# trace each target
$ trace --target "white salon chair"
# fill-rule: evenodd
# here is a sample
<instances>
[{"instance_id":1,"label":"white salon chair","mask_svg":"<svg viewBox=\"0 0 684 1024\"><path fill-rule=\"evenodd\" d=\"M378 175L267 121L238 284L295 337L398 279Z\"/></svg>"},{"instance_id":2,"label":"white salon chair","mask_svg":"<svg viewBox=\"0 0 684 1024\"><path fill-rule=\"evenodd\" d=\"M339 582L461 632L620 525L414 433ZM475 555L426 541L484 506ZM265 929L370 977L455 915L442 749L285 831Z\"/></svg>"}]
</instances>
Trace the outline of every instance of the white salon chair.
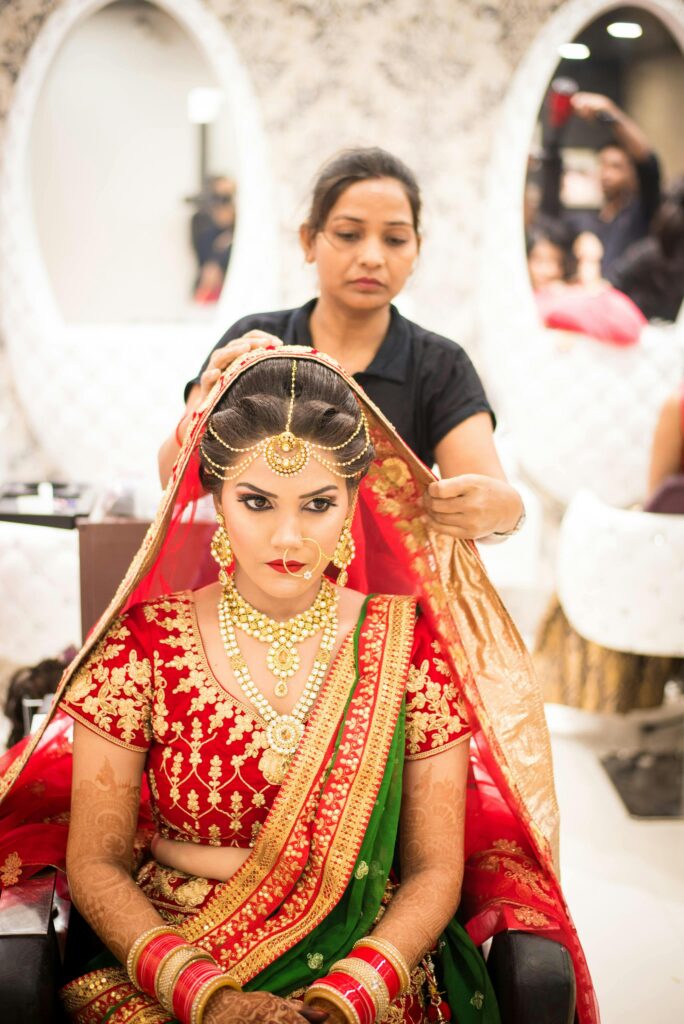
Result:
<instances>
[{"instance_id":1,"label":"white salon chair","mask_svg":"<svg viewBox=\"0 0 684 1024\"><path fill-rule=\"evenodd\" d=\"M33 664L47 657L55 657L69 645L79 644L81 635L80 606L78 531L6 522L0 522L0 577L3 583L3 598L0 602L0 656L18 664Z\"/></svg>"},{"instance_id":2,"label":"white salon chair","mask_svg":"<svg viewBox=\"0 0 684 1024\"><path fill-rule=\"evenodd\" d=\"M559 599L570 624L580 635L605 647L636 654L670 657L684 657L684 516L656 514L610 507L593 494L585 491L577 495L568 507L561 525L557 569Z\"/></svg>"},{"instance_id":3,"label":"white salon chair","mask_svg":"<svg viewBox=\"0 0 684 1024\"><path fill-rule=\"evenodd\" d=\"M647 477L650 444L660 408L667 395L678 386L684 366L684 341L678 327L645 327L637 345L621 348L572 332L540 329L527 337L524 361L510 352L503 357L509 382L506 410L521 469L538 490L566 506L581 489L589 489L610 506L626 507L642 499L643 482Z\"/></svg>"}]
</instances>

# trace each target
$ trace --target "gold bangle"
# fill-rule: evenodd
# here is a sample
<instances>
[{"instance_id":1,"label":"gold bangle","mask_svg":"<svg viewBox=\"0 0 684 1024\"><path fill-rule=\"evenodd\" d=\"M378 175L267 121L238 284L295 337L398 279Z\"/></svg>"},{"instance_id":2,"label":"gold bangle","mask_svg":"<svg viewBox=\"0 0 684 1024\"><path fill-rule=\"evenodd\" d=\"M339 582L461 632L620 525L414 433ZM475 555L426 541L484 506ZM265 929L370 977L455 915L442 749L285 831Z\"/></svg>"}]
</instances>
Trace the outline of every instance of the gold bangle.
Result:
<instances>
[{"instance_id":1,"label":"gold bangle","mask_svg":"<svg viewBox=\"0 0 684 1024\"><path fill-rule=\"evenodd\" d=\"M312 1003L314 999L318 998L326 1000L338 1009L349 1024L361 1024L359 1016L355 1008L351 1002L347 997L332 986L322 982L318 982L309 988L303 998L304 1003L308 1005Z\"/></svg>"},{"instance_id":2,"label":"gold bangle","mask_svg":"<svg viewBox=\"0 0 684 1024\"><path fill-rule=\"evenodd\" d=\"M374 949L378 952L385 955L396 972L400 982L400 990L398 996L404 993L408 990L410 983L410 968L406 960L400 952L392 943L385 939L370 935L359 940L355 943L353 948L364 946Z\"/></svg>"},{"instance_id":3,"label":"gold bangle","mask_svg":"<svg viewBox=\"0 0 684 1024\"><path fill-rule=\"evenodd\" d=\"M227 974L223 974L215 978L210 978L199 991L193 1002L189 1024L201 1024L208 1001L214 993L222 988L229 988L235 991L241 992L242 988L237 981Z\"/></svg>"},{"instance_id":4,"label":"gold bangle","mask_svg":"<svg viewBox=\"0 0 684 1024\"><path fill-rule=\"evenodd\" d=\"M341 960L331 966L329 974L339 971L347 974L362 985L367 991L376 1007L376 1020L382 1020L386 1015L390 1005L389 991L384 980L378 971L369 964L357 957L352 956Z\"/></svg>"},{"instance_id":5,"label":"gold bangle","mask_svg":"<svg viewBox=\"0 0 684 1024\"><path fill-rule=\"evenodd\" d=\"M169 934L181 936L178 930L168 925L160 925L147 930L139 935L134 941L128 952L126 963L126 971L129 978L133 985L139 989L137 978L137 964L140 956L147 942L158 935Z\"/></svg>"},{"instance_id":6,"label":"gold bangle","mask_svg":"<svg viewBox=\"0 0 684 1024\"><path fill-rule=\"evenodd\" d=\"M155 977L155 996L164 1009L173 1013L173 993L175 985L180 975L187 966L197 961L210 961L215 964L214 958L206 951L189 944L170 951L161 961Z\"/></svg>"}]
</instances>

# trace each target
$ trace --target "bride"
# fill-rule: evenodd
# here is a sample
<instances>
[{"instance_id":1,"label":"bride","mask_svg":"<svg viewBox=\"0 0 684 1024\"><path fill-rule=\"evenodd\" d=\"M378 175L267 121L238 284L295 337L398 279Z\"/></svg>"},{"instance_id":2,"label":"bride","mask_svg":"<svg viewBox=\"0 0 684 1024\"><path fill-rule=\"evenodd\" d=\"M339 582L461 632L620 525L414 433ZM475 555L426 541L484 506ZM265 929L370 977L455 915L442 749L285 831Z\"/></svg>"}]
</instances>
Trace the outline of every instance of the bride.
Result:
<instances>
[{"instance_id":1,"label":"bride","mask_svg":"<svg viewBox=\"0 0 684 1024\"><path fill-rule=\"evenodd\" d=\"M23 879L49 863L66 868L72 900L109 952L61 990L66 1011L73 1022L219 1024L237 1021L372 1023L376 1020L498 1022L496 1002L477 946L502 928L535 931L566 944L575 963L580 1024L599 1020L589 974L554 871L557 819L543 715L521 643L467 542L429 533L420 497L431 477L359 388L331 359L306 348L253 352L230 366L191 423L156 520L109 609L64 678L54 718L27 748L11 752L2 764L0 859L10 856ZM68 845L58 790L74 760ZM199 496L210 494L217 522L210 528L191 513ZM64 736L73 719L73 757Z\"/></svg>"}]
</instances>

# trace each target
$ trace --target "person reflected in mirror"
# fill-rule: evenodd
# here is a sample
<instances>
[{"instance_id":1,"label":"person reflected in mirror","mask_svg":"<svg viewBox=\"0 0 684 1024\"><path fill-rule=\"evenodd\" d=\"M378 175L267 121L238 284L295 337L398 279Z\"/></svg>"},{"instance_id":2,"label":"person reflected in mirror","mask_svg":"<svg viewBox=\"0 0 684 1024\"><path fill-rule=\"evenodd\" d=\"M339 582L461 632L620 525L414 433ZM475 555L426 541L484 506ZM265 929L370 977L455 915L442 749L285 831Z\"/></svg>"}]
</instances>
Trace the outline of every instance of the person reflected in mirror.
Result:
<instances>
[{"instance_id":1,"label":"person reflected in mirror","mask_svg":"<svg viewBox=\"0 0 684 1024\"><path fill-rule=\"evenodd\" d=\"M663 202L656 213L650 235L632 245L616 263L611 274L613 284L633 300L648 320L673 322L677 319L684 297L684 175L681 175L667 191Z\"/></svg>"},{"instance_id":2,"label":"person reflected in mirror","mask_svg":"<svg viewBox=\"0 0 684 1024\"><path fill-rule=\"evenodd\" d=\"M235 182L227 176L215 176L208 181L209 192L202 207L193 215L191 222L191 237L198 267L193 300L200 303L215 303L220 296L231 255L235 225Z\"/></svg>"},{"instance_id":3,"label":"person reflected in mirror","mask_svg":"<svg viewBox=\"0 0 684 1024\"><path fill-rule=\"evenodd\" d=\"M602 243L595 234L585 231L573 238L569 226L562 221L540 217L526 235L526 246L529 274L540 318L546 327L583 334L598 340L618 345L631 345L638 341L646 320L631 300L614 288L601 274Z\"/></svg>"},{"instance_id":4,"label":"person reflected in mirror","mask_svg":"<svg viewBox=\"0 0 684 1024\"><path fill-rule=\"evenodd\" d=\"M571 113L585 120L602 123L610 129L611 137L598 151L598 169L602 200L598 210L578 212L563 210L560 194L562 159L558 144L548 147L542 158L542 172L543 178L541 212L550 216L562 216L576 233L591 231L603 244L602 273L608 280L612 280L612 271L616 262L632 243L646 236L660 201L660 163L646 136L637 123L605 95L579 91L570 97Z\"/></svg>"},{"instance_id":5,"label":"person reflected in mirror","mask_svg":"<svg viewBox=\"0 0 684 1024\"><path fill-rule=\"evenodd\" d=\"M186 385L186 410L174 434L163 444L159 454L160 478L165 485L194 411L230 362L253 347L279 343L308 345L335 358L359 382L426 466L437 464L442 478L430 485L424 499L434 528L451 536L469 539L494 539L510 534L523 524L523 505L519 494L507 481L493 441L494 416L478 375L466 352L456 343L405 319L391 302L402 291L418 260L421 246L420 224L421 196L415 176L398 158L378 148L345 150L324 167L314 188L309 214L299 233L306 262L316 268L320 294L300 308L256 314L239 320L221 338L196 377Z\"/></svg>"},{"instance_id":6,"label":"person reflected in mirror","mask_svg":"<svg viewBox=\"0 0 684 1024\"><path fill-rule=\"evenodd\" d=\"M553 285L570 282L577 267L572 251L572 243L573 239L571 231L565 223L557 219L538 216L526 234L526 250L528 270L533 290L536 294Z\"/></svg>"}]
</instances>

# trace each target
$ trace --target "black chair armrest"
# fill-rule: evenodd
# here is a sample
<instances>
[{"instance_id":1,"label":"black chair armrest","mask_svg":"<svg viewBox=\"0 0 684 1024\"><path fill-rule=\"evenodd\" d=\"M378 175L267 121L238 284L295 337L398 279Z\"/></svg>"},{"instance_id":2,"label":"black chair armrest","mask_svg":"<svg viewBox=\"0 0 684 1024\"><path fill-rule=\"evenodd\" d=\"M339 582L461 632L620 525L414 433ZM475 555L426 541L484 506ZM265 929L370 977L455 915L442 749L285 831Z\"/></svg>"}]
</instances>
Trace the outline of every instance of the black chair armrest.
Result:
<instances>
[{"instance_id":1,"label":"black chair armrest","mask_svg":"<svg viewBox=\"0 0 684 1024\"><path fill-rule=\"evenodd\" d=\"M56 875L54 871L4 889L0 895L0 1004L3 1021L25 1024L58 1024L62 1019L57 997L60 963L58 945L53 922Z\"/></svg>"},{"instance_id":2,"label":"black chair armrest","mask_svg":"<svg viewBox=\"0 0 684 1024\"><path fill-rule=\"evenodd\" d=\"M505 931L494 936L487 961L487 967L499 1004L502 1024L572 1024L575 1017L576 989L574 970L568 950L558 942L542 936L522 931Z\"/></svg>"}]
</instances>

